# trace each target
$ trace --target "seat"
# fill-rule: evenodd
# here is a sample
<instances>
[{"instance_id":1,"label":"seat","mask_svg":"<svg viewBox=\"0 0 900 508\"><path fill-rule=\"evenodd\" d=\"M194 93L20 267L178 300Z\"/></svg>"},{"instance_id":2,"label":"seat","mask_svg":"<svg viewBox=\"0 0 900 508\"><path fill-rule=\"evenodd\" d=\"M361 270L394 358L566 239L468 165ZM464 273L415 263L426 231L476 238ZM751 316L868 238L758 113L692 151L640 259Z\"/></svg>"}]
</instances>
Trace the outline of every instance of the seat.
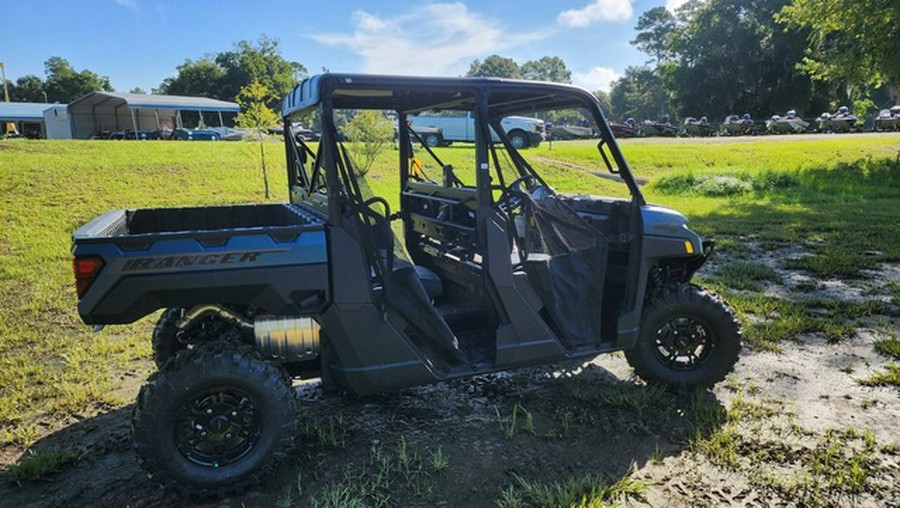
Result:
<instances>
[{"instance_id":1,"label":"seat","mask_svg":"<svg viewBox=\"0 0 900 508\"><path fill-rule=\"evenodd\" d=\"M443 291L442 282L438 275L424 266L414 265L414 269L417 276L428 296L432 301L439 297Z\"/></svg>"}]
</instances>

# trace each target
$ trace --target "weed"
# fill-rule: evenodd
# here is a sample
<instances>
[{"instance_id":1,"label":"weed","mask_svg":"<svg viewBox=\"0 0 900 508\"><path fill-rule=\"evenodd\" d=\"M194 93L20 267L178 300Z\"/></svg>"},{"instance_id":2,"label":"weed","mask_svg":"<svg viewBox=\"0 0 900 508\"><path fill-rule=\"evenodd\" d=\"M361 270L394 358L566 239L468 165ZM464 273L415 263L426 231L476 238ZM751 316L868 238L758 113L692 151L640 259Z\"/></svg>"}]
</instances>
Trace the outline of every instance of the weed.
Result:
<instances>
[{"instance_id":1,"label":"weed","mask_svg":"<svg viewBox=\"0 0 900 508\"><path fill-rule=\"evenodd\" d=\"M276 508L289 508L293 505L294 501L293 492L293 488L289 486L284 491L278 498L275 503Z\"/></svg>"},{"instance_id":2,"label":"weed","mask_svg":"<svg viewBox=\"0 0 900 508\"><path fill-rule=\"evenodd\" d=\"M900 365L892 363L883 371L878 371L867 378L858 380L859 383L865 386L900 386Z\"/></svg>"},{"instance_id":3,"label":"weed","mask_svg":"<svg viewBox=\"0 0 900 508\"><path fill-rule=\"evenodd\" d=\"M427 496L433 488L432 472L439 472L449 467L449 458L440 450L429 453L429 465L425 463L419 450L409 444L405 436L401 436L393 450L387 449L378 441L373 441L370 446L368 459L364 465L349 464L345 466L340 481L326 486L320 493L310 499L310 505L316 507L384 507L397 505L397 500L392 496L403 489L420 498ZM298 484L298 491L302 488Z\"/></svg>"},{"instance_id":4,"label":"weed","mask_svg":"<svg viewBox=\"0 0 900 508\"><path fill-rule=\"evenodd\" d=\"M689 443L691 450L704 455L713 463L731 469L737 469L738 465L738 450L742 442L742 438L738 432L735 424L728 424L715 430L708 436L704 436L698 428L694 437Z\"/></svg>"},{"instance_id":5,"label":"weed","mask_svg":"<svg viewBox=\"0 0 900 508\"><path fill-rule=\"evenodd\" d=\"M77 455L70 451L55 449L34 452L30 450L16 463L7 466L3 473L11 482L20 483L24 481L44 480L53 474L59 471L66 465L76 460Z\"/></svg>"},{"instance_id":6,"label":"weed","mask_svg":"<svg viewBox=\"0 0 900 508\"><path fill-rule=\"evenodd\" d=\"M532 435L536 435L533 418L533 414L523 408L521 409L525 416L525 421L524 430Z\"/></svg>"},{"instance_id":7,"label":"weed","mask_svg":"<svg viewBox=\"0 0 900 508\"><path fill-rule=\"evenodd\" d=\"M561 418L561 429L560 436L563 437L567 435L571 424L571 420L572 416L570 412L564 412Z\"/></svg>"},{"instance_id":8,"label":"weed","mask_svg":"<svg viewBox=\"0 0 900 508\"><path fill-rule=\"evenodd\" d=\"M667 395L664 389L656 385L619 385L605 388L598 392L598 397L603 404L614 407L621 408L627 408L635 411L640 414L650 407L661 405L665 403Z\"/></svg>"},{"instance_id":9,"label":"weed","mask_svg":"<svg viewBox=\"0 0 900 508\"><path fill-rule=\"evenodd\" d=\"M663 457L661 447L657 441L653 454L651 456L651 464L658 465L662 464L662 459Z\"/></svg>"},{"instance_id":10,"label":"weed","mask_svg":"<svg viewBox=\"0 0 900 508\"><path fill-rule=\"evenodd\" d=\"M900 339L893 337L892 338L877 340L874 345L879 352L895 359L900 359Z\"/></svg>"},{"instance_id":11,"label":"weed","mask_svg":"<svg viewBox=\"0 0 900 508\"><path fill-rule=\"evenodd\" d=\"M437 472L441 472L446 469L449 465L449 459L443 452L441 448L439 448L435 451L431 451L429 454L430 458L430 463L433 471Z\"/></svg>"},{"instance_id":12,"label":"weed","mask_svg":"<svg viewBox=\"0 0 900 508\"><path fill-rule=\"evenodd\" d=\"M518 402L513 408L509 418L504 418L501 414L499 408L495 407L495 412L501 431L506 439L512 439L516 434L518 430L518 416L520 410L531 416Z\"/></svg>"},{"instance_id":13,"label":"weed","mask_svg":"<svg viewBox=\"0 0 900 508\"><path fill-rule=\"evenodd\" d=\"M306 419L300 423L300 436L323 446L335 448L346 448L348 432L346 423L342 414L320 418Z\"/></svg>"},{"instance_id":14,"label":"weed","mask_svg":"<svg viewBox=\"0 0 900 508\"><path fill-rule=\"evenodd\" d=\"M516 483L501 491L501 496L496 502L498 508L539 507L560 507L597 508L622 498L633 498L642 499L647 486L646 482L631 479L634 467L627 474L610 483L590 474L558 481L543 483L526 480L520 476L514 475Z\"/></svg>"}]
</instances>

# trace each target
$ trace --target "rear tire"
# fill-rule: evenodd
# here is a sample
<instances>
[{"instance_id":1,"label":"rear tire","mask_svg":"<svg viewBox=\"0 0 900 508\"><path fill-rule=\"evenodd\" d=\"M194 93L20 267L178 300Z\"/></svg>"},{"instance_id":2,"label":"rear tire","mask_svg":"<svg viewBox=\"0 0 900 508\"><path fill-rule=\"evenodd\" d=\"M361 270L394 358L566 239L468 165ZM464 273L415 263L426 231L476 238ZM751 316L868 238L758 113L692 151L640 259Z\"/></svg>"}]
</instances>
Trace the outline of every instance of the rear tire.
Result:
<instances>
[{"instance_id":1,"label":"rear tire","mask_svg":"<svg viewBox=\"0 0 900 508\"><path fill-rule=\"evenodd\" d=\"M296 404L288 378L280 366L264 361L252 347L217 342L180 352L142 388L132 414L133 446L144 469L164 487L173 489L184 495L206 497L232 495L258 483L285 456L291 445L296 427Z\"/></svg>"},{"instance_id":2,"label":"rear tire","mask_svg":"<svg viewBox=\"0 0 900 508\"><path fill-rule=\"evenodd\" d=\"M252 342L252 336L248 339L238 327L216 316L208 316L191 323L185 330L180 330L177 325L179 321L185 315L186 309L179 307L166 309L161 315L153 331L152 338L153 359L159 370L181 350L190 349L199 345L216 341L229 341L238 344Z\"/></svg>"},{"instance_id":3,"label":"rear tire","mask_svg":"<svg viewBox=\"0 0 900 508\"><path fill-rule=\"evenodd\" d=\"M152 336L152 341L153 359L158 369L162 367L167 361L175 356L177 352L187 347L187 344L179 341L177 337L177 322L184 314L185 308L167 308L161 315L154 328Z\"/></svg>"},{"instance_id":4,"label":"rear tire","mask_svg":"<svg viewBox=\"0 0 900 508\"><path fill-rule=\"evenodd\" d=\"M638 340L632 349L624 353L637 375L649 383L660 384L675 388L709 387L725 378L737 361L741 348L741 327L734 313L722 298L707 290L691 284L681 284L662 288L654 294L644 308Z\"/></svg>"}]
</instances>

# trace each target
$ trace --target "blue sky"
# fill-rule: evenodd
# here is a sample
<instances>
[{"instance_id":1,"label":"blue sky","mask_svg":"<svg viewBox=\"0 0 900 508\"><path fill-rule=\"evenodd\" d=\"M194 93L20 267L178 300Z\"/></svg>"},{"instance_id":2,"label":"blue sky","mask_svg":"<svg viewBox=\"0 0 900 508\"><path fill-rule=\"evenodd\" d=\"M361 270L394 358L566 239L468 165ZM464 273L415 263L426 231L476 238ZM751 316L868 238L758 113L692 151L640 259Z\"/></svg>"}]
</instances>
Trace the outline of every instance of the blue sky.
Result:
<instances>
[{"instance_id":1,"label":"blue sky","mask_svg":"<svg viewBox=\"0 0 900 508\"><path fill-rule=\"evenodd\" d=\"M46 0L38 1L0 0L0 61L5 62L9 80L29 73L44 77L43 62L52 55L66 58L79 70L86 68L110 77L113 86L122 92L138 86L148 91L176 72L176 66L187 58L198 59L205 54L226 50L240 39L254 40L263 34L280 39L284 57L305 64L311 75L325 68L335 72L368 72L419 75L464 75L472 60L496 53L523 62L546 55L560 56L567 62L576 84L592 89L608 89L608 82L623 73L627 65L641 65L647 58L629 45L638 15L657 5L677 6L685 0L656 0L464 1L354 0L238 2L198 0L185 1L163 0Z\"/></svg>"}]
</instances>

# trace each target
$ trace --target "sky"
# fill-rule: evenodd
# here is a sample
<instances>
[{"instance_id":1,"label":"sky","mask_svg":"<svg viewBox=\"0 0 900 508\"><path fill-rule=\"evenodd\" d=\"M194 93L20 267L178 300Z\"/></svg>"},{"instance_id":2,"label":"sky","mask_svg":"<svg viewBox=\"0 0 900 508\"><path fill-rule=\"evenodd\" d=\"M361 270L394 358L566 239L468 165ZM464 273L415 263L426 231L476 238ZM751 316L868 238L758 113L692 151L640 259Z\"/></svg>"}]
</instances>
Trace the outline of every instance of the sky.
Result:
<instances>
[{"instance_id":1,"label":"sky","mask_svg":"<svg viewBox=\"0 0 900 508\"><path fill-rule=\"evenodd\" d=\"M0 0L0 61L5 63L8 80L32 73L44 78L44 63L51 55L66 58L78 71L86 68L109 78L115 90L128 91L137 86L148 92L177 71L176 67L187 59L231 49L238 39L255 40L262 35L280 39L283 57L303 64L311 74L329 71L435 76L464 76L472 61L494 54L513 58L520 64L546 55L559 56L568 64L575 84L593 90L609 90L609 82L622 75L628 65L642 65L648 57L628 44L635 37L634 26L641 12L660 5L673 9L687 0L595 0L519 1L498 0L466 1L352 0L239 2L199 0L44 0L38 1Z\"/></svg>"}]
</instances>

